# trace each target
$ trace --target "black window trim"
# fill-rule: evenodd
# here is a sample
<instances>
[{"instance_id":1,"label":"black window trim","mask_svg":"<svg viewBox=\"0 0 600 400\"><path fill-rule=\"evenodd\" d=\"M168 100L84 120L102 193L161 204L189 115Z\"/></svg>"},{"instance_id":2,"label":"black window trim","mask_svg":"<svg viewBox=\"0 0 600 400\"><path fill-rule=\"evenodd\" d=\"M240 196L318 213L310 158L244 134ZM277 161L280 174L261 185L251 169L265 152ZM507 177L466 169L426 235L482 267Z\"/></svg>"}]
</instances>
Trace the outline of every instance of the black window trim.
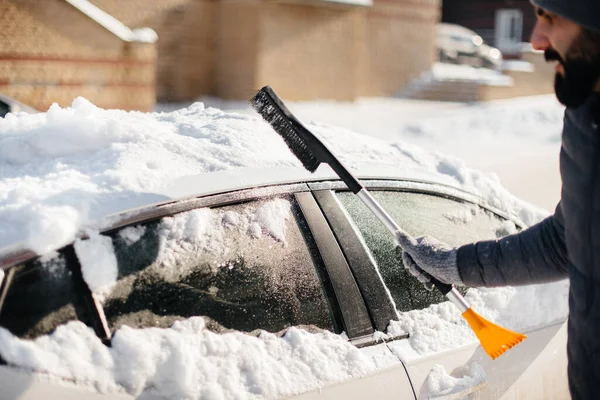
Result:
<instances>
[{"instance_id":1,"label":"black window trim","mask_svg":"<svg viewBox=\"0 0 600 400\"><path fill-rule=\"evenodd\" d=\"M338 241L351 269L370 314L374 325L378 331L385 332L390 321L399 319L393 302L382 279L377 272L377 268L375 262L368 252L366 247L338 199L332 190L320 190L313 193Z\"/></svg>"},{"instance_id":2,"label":"black window trim","mask_svg":"<svg viewBox=\"0 0 600 400\"><path fill-rule=\"evenodd\" d=\"M312 193L308 192L294 194L321 255L324 264L332 284L337 301L340 306L345 332L350 340L371 335L374 331L367 307L345 257L336 238Z\"/></svg>"}]
</instances>

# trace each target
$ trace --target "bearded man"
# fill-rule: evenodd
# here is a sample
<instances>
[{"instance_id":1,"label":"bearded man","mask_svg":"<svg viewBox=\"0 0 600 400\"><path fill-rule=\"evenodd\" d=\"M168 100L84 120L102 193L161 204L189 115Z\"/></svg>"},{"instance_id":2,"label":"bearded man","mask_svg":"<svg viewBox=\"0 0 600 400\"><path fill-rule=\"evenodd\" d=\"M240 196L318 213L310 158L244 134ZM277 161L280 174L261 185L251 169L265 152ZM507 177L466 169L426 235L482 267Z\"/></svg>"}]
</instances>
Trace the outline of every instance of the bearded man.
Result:
<instances>
[{"instance_id":1,"label":"bearded man","mask_svg":"<svg viewBox=\"0 0 600 400\"><path fill-rule=\"evenodd\" d=\"M569 388L573 399L600 399L600 131L598 127L600 120L600 0L532 0L537 16L537 22L531 37L533 47L544 52L547 61L556 61L555 91L559 101L566 106L560 157L560 169L562 181L561 199L553 215L521 232L495 241L484 241L453 248L431 237L413 238L403 232L397 232L405 267L423 283L428 283L431 275L444 283L477 287L515 286L550 282L570 278L568 337L567 347Z\"/></svg>"}]
</instances>

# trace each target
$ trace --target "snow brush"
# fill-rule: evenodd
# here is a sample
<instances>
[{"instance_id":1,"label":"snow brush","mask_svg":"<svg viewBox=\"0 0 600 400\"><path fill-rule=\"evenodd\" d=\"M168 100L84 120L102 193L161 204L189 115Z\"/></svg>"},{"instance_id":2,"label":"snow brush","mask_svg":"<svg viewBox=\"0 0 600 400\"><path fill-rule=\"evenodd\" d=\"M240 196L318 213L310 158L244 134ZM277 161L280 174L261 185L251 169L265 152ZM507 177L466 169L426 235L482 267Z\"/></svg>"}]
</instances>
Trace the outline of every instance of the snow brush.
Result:
<instances>
[{"instance_id":1,"label":"snow brush","mask_svg":"<svg viewBox=\"0 0 600 400\"><path fill-rule=\"evenodd\" d=\"M345 183L348 187L374 214L387 228L394 236L399 246L398 236L406 234L400 227L361 184L341 163L321 141L305 127L299 121L285 105L270 86L264 86L250 101L251 105L271 126L283 139L289 148L309 172L315 172L321 163L327 163ZM508 330L485 319L476 313L458 290L451 285L443 283L432 277L431 283L458 308L478 338L484 350L493 360L526 338L525 335Z\"/></svg>"}]
</instances>

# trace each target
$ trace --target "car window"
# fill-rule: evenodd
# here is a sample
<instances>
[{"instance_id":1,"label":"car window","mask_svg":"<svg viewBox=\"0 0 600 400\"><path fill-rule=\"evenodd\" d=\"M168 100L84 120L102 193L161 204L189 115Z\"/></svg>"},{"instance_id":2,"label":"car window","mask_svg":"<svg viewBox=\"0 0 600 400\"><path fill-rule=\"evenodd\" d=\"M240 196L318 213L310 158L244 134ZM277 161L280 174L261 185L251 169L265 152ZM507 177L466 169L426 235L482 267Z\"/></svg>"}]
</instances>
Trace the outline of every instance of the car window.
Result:
<instances>
[{"instance_id":1,"label":"car window","mask_svg":"<svg viewBox=\"0 0 600 400\"><path fill-rule=\"evenodd\" d=\"M112 330L124 324L136 327L169 326L176 320L193 316L204 316L208 328L217 331L232 329L250 332L258 328L276 333L292 325L309 325L333 331L339 331L334 318L335 311L328 300L333 293L320 278L322 268L309 239L304 236L307 229L294 201L290 196L208 209L204 208L182 213L143 225L126 228L112 235L119 273L118 283L103 301L104 311Z\"/></svg>"},{"instance_id":2,"label":"car window","mask_svg":"<svg viewBox=\"0 0 600 400\"><path fill-rule=\"evenodd\" d=\"M456 246L478 240L500 237L512 232L516 229L513 223L502 219L474 204L460 202L450 199L426 194L396 191L374 191L373 195L402 228L413 236L431 235L451 245ZM431 304L445 301L445 298L436 291L428 291L405 270L400 257L396 252L394 238L385 227L356 196L348 192L338 192L337 195L364 239L377 264L381 275L392 296L399 311L406 311L425 308Z\"/></svg>"},{"instance_id":3,"label":"car window","mask_svg":"<svg viewBox=\"0 0 600 400\"><path fill-rule=\"evenodd\" d=\"M80 295L74 287L72 273L68 268L64 255L58 255L52 259L44 261L33 261L14 267L5 279L9 280L8 276L12 274L0 314L0 325L19 337L32 338L49 333L62 324L72 320L80 319L85 320L84 314L86 309Z\"/></svg>"}]
</instances>

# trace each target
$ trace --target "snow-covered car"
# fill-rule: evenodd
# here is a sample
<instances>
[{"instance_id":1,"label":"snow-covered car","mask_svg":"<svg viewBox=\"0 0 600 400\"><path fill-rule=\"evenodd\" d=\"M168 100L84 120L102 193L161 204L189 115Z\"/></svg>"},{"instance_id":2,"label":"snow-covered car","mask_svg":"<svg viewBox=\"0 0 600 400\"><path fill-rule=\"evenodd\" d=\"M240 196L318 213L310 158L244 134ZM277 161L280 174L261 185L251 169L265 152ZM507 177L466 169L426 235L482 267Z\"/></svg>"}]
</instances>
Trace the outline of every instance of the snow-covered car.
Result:
<instances>
[{"instance_id":1,"label":"snow-covered car","mask_svg":"<svg viewBox=\"0 0 600 400\"><path fill-rule=\"evenodd\" d=\"M409 346L410 336L402 330L398 314L419 310L444 301L444 297L426 290L404 270L395 251L394 240L383 225L335 177L290 170L282 171L246 171L243 175L219 174L189 178L172 187L173 195L182 199L153 205L116 215L100 234L62 248L54 258L41 259L27 253L3 254L0 264L5 273L0 300L0 326L22 339L33 339L51 333L68 322L77 320L92 328L99 339L109 347L118 328L166 328L192 317L203 317L206 331L218 334L233 333L262 337L264 331L280 336L298 326L313 332L343 333L348 343L380 366L361 378L308 391L297 398L388 398L464 398L565 398L565 332L562 323L553 323L528 332L529 339L493 362L475 342L453 346L433 355L420 357ZM379 167L371 174L362 173L363 182L395 219L413 235L430 234L456 245L479 239L499 237L521 225L495 208L481 206L479 200L465 191L431 181L423 176L404 177L385 175ZM82 395L81 389L32 380L10 362L11 349L4 347L0 376L3 398L36 398L34 394L44 393L45 397L64 398L71 393ZM84 278L95 263L115 264L117 284L105 295L94 294ZM301 345L293 353L314 368L329 368L310 361L312 349L307 345L305 354ZM447 322L425 328L439 331L431 337L458 334ZM198 351L198 357L235 350L224 348ZM133 351L132 345L112 344L114 351ZM127 368L125 352L116 359L125 363L111 368ZM458 381L446 396L447 379ZM57 342L80 340L71 333ZM425 331L416 333L413 340L424 340ZM106 398L128 398L123 394L106 394ZM259 359L256 366L249 362L247 369L259 368ZM441 313L453 313L450 304ZM87 280L102 282L102 275ZM183 370L173 372L187 379ZM458 333L469 334L464 325ZM121 371L127 382L129 371ZM157 365L163 356L156 353ZM210 342L202 346L221 346Z\"/></svg>"},{"instance_id":2,"label":"snow-covered car","mask_svg":"<svg viewBox=\"0 0 600 400\"><path fill-rule=\"evenodd\" d=\"M11 113L19 112L34 113L39 112L31 107L15 99L5 95L0 94L0 118L6 117L6 114Z\"/></svg>"},{"instance_id":3,"label":"snow-covered car","mask_svg":"<svg viewBox=\"0 0 600 400\"><path fill-rule=\"evenodd\" d=\"M566 325L568 281L517 288L468 289L465 296L478 313L498 324L527 334L529 338L493 361L485 353L457 308L435 292L430 292L404 270L391 234L324 164L312 175L302 168L278 135L259 117L206 108L200 103L169 113L135 113L100 109L80 98L67 109L54 105L45 113L15 116L0 122L0 382L0 398L177 399L287 398L302 399L380 398L418 399L568 399L566 372ZM498 182L450 158L404 144L388 142L321 124L311 124L404 229L414 235L429 234L455 245L485 238L494 238L514 232L542 217L502 189Z\"/></svg>"},{"instance_id":4,"label":"snow-covered car","mask_svg":"<svg viewBox=\"0 0 600 400\"><path fill-rule=\"evenodd\" d=\"M439 23L437 29L437 36L436 43L440 62L460 64L466 64L474 66L495 69L501 69L503 58L501 51L494 47L485 44L481 36L469 29L459 25L447 23Z\"/></svg>"}]
</instances>

